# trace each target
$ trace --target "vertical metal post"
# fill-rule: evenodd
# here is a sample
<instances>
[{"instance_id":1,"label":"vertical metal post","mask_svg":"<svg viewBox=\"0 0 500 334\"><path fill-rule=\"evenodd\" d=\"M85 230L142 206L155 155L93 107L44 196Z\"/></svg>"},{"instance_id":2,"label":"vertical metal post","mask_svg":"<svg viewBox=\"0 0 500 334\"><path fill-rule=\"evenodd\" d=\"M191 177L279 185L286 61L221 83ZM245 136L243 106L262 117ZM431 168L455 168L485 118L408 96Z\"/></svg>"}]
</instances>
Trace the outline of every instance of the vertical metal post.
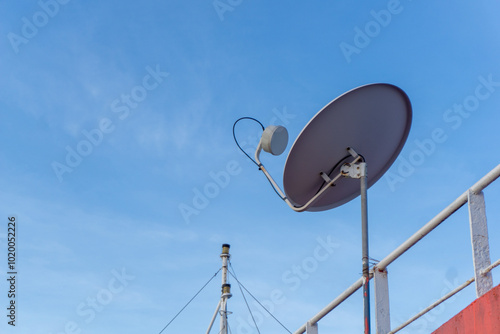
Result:
<instances>
[{"instance_id":1,"label":"vertical metal post","mask_svg":"<svg viewBox=\"0 0 500 334\"><path fill-rule=\"evenodd\" d=\"M469 189L468 194L469 217L470 221L471 238L473 251L473 260L475 273L476 289L476 293L478 298L490 290L493 286L493 281L491 272L485 275L481 275L481 271L489 266L491 263L489 248L489 242L484 196L483 192L476 194Z\"/></svg>"},{"instance_id":2,"label":"vertical metal post","mask_svg":"<svg viewBox=\"0 0 500 334\"><path fill-rule=\"evenodd\" d=\"M227 319L227 299L232 296L230 292L230 286L227 282L228 259L230 258L229 250L230 246L229 244L222 244L222 252L220 256L222 260L222 289L220 315L221 313L220 326L220 334L228 334Z\"/></svg>"},{"instance_id":3,"label":"vertical metal post","mask_svg":"<svg viewBox=\"0 0 500 334\"><path fill-rule=\"evenodd\" d=\"M360 179L361 189L361 209L362 231L362 262L363 284L364 317L364 334L370 334L370 305L369 282L369 255L368 232L368 221L367 198L367 174L366 163L361 163L361 175Z\"/></svg>"},{"instance_id":4,"label":"vertical metal post","mask_svg":"<svg viewBox=\"0 0 500 334\"><path fill-rule=\"evenodd\" d=\"M317 323L312 324L311 322L307 322L306 325L306 334L318 334L318 327Z\"/></svg>"},{"instance_id":5,"label":"vertical metal post","mask_svg":"<svg viewBox=\"0 0 500 334\"><path fill-rule=\"evenodd\" d=\"M386 334L391 331L390 322L389 294L388 289L388 274L386 269L382 271L375 267L374 270L374 296L375 300L376 322L376 334Z\"/></svg>"}]
</instances>

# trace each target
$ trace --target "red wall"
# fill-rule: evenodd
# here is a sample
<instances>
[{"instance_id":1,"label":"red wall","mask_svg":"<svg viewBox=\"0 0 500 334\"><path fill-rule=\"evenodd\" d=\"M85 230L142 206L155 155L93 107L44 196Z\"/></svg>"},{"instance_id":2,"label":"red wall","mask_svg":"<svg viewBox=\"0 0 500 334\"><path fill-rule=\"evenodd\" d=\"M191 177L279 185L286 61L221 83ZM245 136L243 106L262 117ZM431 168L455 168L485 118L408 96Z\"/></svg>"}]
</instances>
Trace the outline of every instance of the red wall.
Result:
<instances>
[{"instance_id":1,"label":"red wall","mask_svg":"<svg viewBox=\"0 0 500 334\"><path fill-rule=\"evenodd\" d=\"M500 285L491 290L480 298L476 300L466 308L431 334L500 334Z\"/></svg>"}]
</instances>

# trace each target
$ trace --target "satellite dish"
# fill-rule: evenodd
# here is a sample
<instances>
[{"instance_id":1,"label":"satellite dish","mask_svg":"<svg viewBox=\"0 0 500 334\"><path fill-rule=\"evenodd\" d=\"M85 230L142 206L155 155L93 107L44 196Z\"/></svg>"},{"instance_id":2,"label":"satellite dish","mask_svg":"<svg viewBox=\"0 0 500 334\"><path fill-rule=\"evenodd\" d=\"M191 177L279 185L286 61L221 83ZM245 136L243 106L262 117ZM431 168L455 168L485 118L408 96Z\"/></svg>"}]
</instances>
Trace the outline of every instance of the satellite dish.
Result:
<instances>
[{"instance_id":1,"label":"satellite dish","mask_svg":"<svg viewBox=\"0 0 500 334\"><path fill-rule=\"evenodd\" d=\"M332 101L313 117L296 139L288 155L284 169L283 184L287 199L296 206L302 206L318 193L319 189L325 184L319 173L329 173L334 166L338 165L333 173L337 174L344 158L349 154L346 148L350 147L363 156L368 166L367 179L368 187L372 186L390 167L402 149L407 138L411 126L412 110L409 98L400 88L389 84L370 84L353 89L345 93ZM324 195L306 209L309 211L321 211L337 207L361 195L359 182L352 178L340 178L335 182L335 186L328 189Z\"/></svg>"},{"instance_id":2,"label":"satellite dish","mask_svg":"<svg viewBox=\"0 0 500 334\"><path fill-rule=\"evenodd\" d=\"M405 144L411 126L412 110L409 98L399 87L380 83L361 86L345 93L332 101L313 117L296 139L290 151L285 165L283 178L284 192L278 186L260 160L260 154L262 150L275 155L282 153L285 148L288 136L285 128L269 127L264 131L255 153L255 163L268 179L279 196L295 211L323 211L339 206L361 195L361 212L364 318L365 333L370 333L369 261L367 189L383 176L396 159Z\"/></svg>"}]
</instances>

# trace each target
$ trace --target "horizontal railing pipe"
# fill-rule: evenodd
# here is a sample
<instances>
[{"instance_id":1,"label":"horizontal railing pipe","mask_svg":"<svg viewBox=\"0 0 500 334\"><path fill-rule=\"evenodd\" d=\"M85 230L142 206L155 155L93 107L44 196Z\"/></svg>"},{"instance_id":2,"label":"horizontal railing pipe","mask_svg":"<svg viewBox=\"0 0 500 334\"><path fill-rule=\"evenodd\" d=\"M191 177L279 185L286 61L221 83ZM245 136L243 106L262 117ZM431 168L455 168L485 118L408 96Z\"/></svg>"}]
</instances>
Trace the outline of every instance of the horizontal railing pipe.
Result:
<instances>
[{"instance_id":1,"label":"horizontal railing pipe","mask_svg":"<svg viewBox=\"0 0 500 334\"><path fill-rule=\"evenodd\" d=\"M500 177L500 163L477 182L426 224L413 235L376 265L374 269L383 271L390 264L429 233L435 228L466 203L468 199L468 192L471 191L476 194L480 192L495 180ZM363 285L363 276L352 285L308 321L311 324L315 324L355 292ZM306 323L293 333L295 334L303 334L306 330ZM464 288L472 282L467 281L464 285L459 287L453 292L449 294L450 296ZM486 269L490 270L499 265L498 261ZM373 277L373 272L370 272L370 277ZM434 307L438 305L437 303Z\"/></svg>"},{"instance_id":2,"label":"horizontal railing pipe","mask_svg":"<svg viewBox=\"0 0 500 334\"><path fill-rule=\"evenodd\" d=\"M431 220L407 240L376 265L379 270L385 270L389 264L390 264L435 228L466 203L468 198L468 191L466 191ZM469 189L475 193L479 193L480 192L500 176L500 164L499 164Z\"/></svg>"},{"instance_id":3,"label":"horizontal railing pipe","mask_svg":"<svg viewBox=\"0 0 500 334\"><path fill-rule=\"evenodd\" d=\"M489 266L484 269L480 272L481 275L486 276L491 270L500 265L500 259L498 260Z\"/></svg>"},{"instance_id":4,"label":"horizontal railing pipe","mask_svg":"<svg viewBox=\"0 0 500 334\"><path fill-rule=\"evenodd\" d=\"M345 300L362 287L363 281L363 277L359 279L334 300L324 308L308 321L309 323L314 324L316 323L325 316L331 311ZM295 332L293 334L303 334L306 330L306 323Z\"/></svg>"},{"instance_id":5,"label":"horizontal railing pipe","mask_svg":"<svg viewBox=\"0 0 500 334\"><path fill-rule=\"evenodd\" d=\"M388 334L392 334L396 333L410 324L428 312L433 309L465 288L475 281L475 278L473 277L461 285L432 304L414 316L412 317L407 321L388 333Z\"/></svg>"},{"instance_id":6,"label":"horizontal railing pipe","mask_svg":"<svg viewBox=\"0 0 500 334\"><path fill-rule=\"evenodd\" d=\"M477 182L471 187L470 188L474 193L478 193L480 192L499 177L500 175L500 164L499 164Z\"/></svg>"}]
</instances>

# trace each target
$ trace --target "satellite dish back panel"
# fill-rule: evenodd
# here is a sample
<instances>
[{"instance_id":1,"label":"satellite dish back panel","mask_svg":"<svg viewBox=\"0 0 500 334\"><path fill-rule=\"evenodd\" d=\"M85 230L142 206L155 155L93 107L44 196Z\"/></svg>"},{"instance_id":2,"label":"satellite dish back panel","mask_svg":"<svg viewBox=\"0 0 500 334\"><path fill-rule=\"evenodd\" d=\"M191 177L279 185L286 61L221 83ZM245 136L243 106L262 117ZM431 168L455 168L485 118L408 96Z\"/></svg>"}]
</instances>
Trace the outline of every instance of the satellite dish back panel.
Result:
<instances>
[{"instance_id":1,"label":"satellite dish back panel","mask_svg":"<svg viewBox=\"0 0 500 334\"><path fill-rule=\"evenodd\" d=\"M366 160L368 171L368 187L372 186L389 168L396 159L403 147L411 127L412 110L409 98L400 88L389 84L370 84L353 89L333 100L312 118L299 135L292 146L285 165L283 186L287 197L295 205L302 206L317 193L323 183L320 172L328 173L341 159L348 155L347 147L351 147L359 154L363 155ZM359 196L360 192L359 180L350 178L341 178L326 194L310 207L307 211L323 211L339 206ZM331 175L336 175L339 171L338 167ZM346 162L352 161L351 157Z\"/></svg>"}]
</instances>

